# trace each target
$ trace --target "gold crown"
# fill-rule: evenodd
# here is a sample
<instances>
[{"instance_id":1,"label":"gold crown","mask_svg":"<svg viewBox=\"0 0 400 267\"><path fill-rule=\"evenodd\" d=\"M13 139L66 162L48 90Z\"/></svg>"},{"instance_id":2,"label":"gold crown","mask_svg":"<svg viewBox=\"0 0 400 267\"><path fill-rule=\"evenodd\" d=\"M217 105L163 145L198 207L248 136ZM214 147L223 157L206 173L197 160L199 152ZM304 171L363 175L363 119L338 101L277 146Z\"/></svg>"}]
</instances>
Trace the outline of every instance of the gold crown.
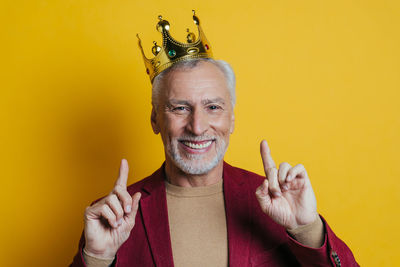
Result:
<instances>
[{"instance_id":1,"label":"gold crown","mask_svg":"<svg viewBox=\"0 0 400 267\"><path fill-rule=\"evenodd\" d=\"M144 62L146 68L146 72L149 76L152 83L154 78L164 70L178 62L190 59L203 58L212 58L212 49L205 36L200 25L200 21L193 9L193 20L198 28L198 37L197 41L194 34L187 29L187 43L181 43L172 38L169 32L170 24L159 15L159 21L156 26L157 30L162 33L163 39L163 44L161 48L154 40L153 44L152 51L155 57L151 59L147 58L144 53L139 36L137 35L139 47L142 53Z\"/></svg>"}]
</instances>

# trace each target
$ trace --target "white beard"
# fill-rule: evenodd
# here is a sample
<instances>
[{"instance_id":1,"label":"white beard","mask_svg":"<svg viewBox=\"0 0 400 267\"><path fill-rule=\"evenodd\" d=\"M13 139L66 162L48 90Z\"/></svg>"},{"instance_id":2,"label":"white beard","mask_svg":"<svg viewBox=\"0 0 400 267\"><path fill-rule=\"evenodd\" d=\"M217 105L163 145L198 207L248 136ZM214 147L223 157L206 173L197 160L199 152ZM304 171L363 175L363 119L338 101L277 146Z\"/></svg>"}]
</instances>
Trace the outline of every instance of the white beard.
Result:
<instances>
[{"instance_id":1,"label":"white beard","mask_svg":"<svg viewBox=\"0 0 400 267\"><path fill-rule=\"evenodd\" d=\"M209 160L203 159L207 155L193 154L188 154L183 157L181 154L182 152L178 149L179 141L176 139L172 140L171 145L167 148L167 152L169 156L178 168L182 170L185 173L193 175L202 175L207 173L217 166L220 161L224 158L225 153L227 149L227 145L222 138L207 136L203 136L199 137L184 137L184 139L194 141L198 141L214 139L215 144L216 148L216 154L213 158Z\"/></svg>"}]
</instances>

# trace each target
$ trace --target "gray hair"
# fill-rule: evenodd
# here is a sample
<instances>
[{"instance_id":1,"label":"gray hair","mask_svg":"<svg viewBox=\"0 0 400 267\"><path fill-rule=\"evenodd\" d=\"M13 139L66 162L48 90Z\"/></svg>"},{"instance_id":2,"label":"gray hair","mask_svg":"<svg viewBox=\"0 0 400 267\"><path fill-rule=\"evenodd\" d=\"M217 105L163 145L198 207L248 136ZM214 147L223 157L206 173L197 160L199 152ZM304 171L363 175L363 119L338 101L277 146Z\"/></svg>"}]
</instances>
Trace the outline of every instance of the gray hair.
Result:
<instances>
[{"instance_id":1,"label":"gray hair","mask_svg":"<svg viewBox=\"0 0 400 267\"><path fill-rule=\"evenodd\" d=\"M162 72L154 78L152 86L152 103L154 107L158 108L158 101L163 82L163 80L167 74L176 70L191 69L198 65L201 62L209 62L213 64L221 70L225 77L231 100L232 108L235 106L236 101L235 88L236 84L236 80L234 72L230 64L225 61L221 60L216 60L208 58L198 58L200 59L195 59L183 61L176 63L172 66Z\"/></svg>"}]
</instances>

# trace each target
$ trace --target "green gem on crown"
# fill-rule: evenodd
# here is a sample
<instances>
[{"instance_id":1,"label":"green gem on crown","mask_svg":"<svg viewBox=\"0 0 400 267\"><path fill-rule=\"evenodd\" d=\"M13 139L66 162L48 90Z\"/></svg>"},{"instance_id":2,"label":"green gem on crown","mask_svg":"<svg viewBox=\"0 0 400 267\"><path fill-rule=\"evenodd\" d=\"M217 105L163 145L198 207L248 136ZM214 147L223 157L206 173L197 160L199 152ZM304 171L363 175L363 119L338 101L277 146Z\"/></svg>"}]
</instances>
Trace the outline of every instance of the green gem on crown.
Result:
<instances>
[{"instance_id":1,"label":"green gem on crown","mask_svg":"<svg viewBox=\"0 0 400 267\"><path fill-rule=\"evenodd\" d=\"M168 54L170 57L174 57L176 55L176 51L174 50L169 50Z\"/></svg>"}]
</instances>

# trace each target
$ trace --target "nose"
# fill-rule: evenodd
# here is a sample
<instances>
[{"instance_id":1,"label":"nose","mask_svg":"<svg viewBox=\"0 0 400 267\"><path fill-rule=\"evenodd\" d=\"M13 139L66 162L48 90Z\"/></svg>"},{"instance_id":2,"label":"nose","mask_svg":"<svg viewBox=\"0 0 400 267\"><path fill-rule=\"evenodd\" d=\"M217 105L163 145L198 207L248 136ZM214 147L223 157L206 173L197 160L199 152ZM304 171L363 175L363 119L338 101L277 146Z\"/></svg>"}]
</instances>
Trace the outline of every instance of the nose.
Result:
<instances>
[{"instance_id":1,"label":"nose","mask_svg":"<svg viewBox=\"0 0 400 267\"><path fill-rule=\"evenodd\" d=\"M201 135L207 131L209 122L206 114L200 109L194 109L192 113L189 119L191 119L190 120L188 124L188 129L192 134L200 136Z\"/></svg>"}]
</instances>

